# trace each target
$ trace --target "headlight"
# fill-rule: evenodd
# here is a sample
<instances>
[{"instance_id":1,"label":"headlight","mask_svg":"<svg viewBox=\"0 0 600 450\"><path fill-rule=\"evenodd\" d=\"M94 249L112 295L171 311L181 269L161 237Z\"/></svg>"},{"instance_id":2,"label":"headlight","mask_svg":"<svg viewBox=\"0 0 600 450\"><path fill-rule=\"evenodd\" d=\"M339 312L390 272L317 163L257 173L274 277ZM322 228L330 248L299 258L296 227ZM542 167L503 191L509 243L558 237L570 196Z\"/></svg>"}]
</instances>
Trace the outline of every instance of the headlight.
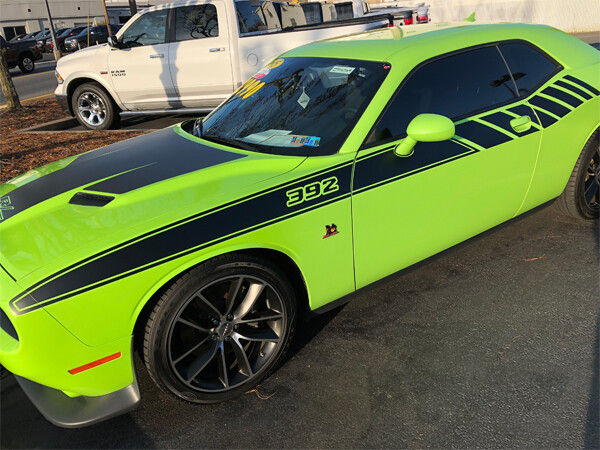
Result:
<instances>
[{"instance_id":1,"label":"headlight","mask_svg":"<svg viewBox=\"0 0 600 450\"><path fill-rule=\"evenodd\" d=\"M57 70L55 70L55 76L57 80L58 84L62 84L64 81L60 74L59 74Z\"/></svg>"}]
</instances>

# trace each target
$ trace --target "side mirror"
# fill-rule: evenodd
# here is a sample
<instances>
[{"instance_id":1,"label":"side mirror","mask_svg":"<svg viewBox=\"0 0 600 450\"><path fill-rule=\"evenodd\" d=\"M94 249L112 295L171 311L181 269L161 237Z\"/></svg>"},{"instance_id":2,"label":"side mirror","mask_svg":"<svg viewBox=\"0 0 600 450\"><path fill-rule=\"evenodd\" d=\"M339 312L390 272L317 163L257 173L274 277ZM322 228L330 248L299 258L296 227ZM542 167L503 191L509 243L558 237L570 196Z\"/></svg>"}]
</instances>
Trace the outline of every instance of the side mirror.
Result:
<instances>
[{"instance_id":1,"label":"side mirror","mask_svg":"<svg viewBox=\"0 0 600 450\"><path fill-rule=\"evenodd\" d=\"M108 36L107 40L108 44L111 48L120 48L119 42L115 36Z\"/></svg>"},{"instance_id":2,"label":"side mirror","mask_svg":"<svg viewBox=\"0 0 600 450\"><path fill-rule=\"evenodd\" d=\"M453 122L448 118L444 116L435 114L418 114L410 123L407 128L407 137L399 143L393 152L398 156L410 156L413 152L415 145L419 142L435 142L447 140L453 137L455 133L455 127Z\"/></svg>"}]
</instances>

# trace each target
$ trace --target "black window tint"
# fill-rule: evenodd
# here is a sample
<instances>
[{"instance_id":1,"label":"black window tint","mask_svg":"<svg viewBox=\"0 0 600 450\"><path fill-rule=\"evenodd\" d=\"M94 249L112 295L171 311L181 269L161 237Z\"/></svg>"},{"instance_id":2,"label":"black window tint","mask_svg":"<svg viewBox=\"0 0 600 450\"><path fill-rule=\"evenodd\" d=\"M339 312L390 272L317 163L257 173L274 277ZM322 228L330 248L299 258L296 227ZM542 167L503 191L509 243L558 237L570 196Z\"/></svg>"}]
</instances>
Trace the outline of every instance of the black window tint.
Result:
<instances>
[{"instance_id":1,"label":"black window tint","mask_svg":"<svg viewBox=\"0 0 600 450\"><path fill-rule=\"evenodd\" d=\"M219 35L217 15L217 10L215 5L211 4L198 5L176 8L176 41L181 41L201 38L214 37Z\"/></svg>"},{"instance_id":2,"label":"black window tint","mask_svg":"<svg viewBox=\"0 0 600 450\"><path fill-rule=\"evenodd\" d=\"M337 20L341 20L354 18L353 17L353 6L351 2L349 3L337 3L336 2L335 7L337 14Z\"/></svg>"},{"instance_id":3,"label":"black window tint","mask_svg":"<svg viewBox=\"0 0 600 450\"><path fill-rule=\"evenodd\" d=\"M545 56L538 51L528 45L520 43L513 43L511 44L502 44L499 47L514 78L521 96L526 96L531 93L557 69L557 66Z\"/></svg>"},{"instance_id":4,"label":"black window tint","mask_svg":"<svg viewBox=\"0 0 600 450\"><path fill-rule=\"evenodd\" d=\"M151 12L142 15L129 27L125 31L122 37L122 41L125 46L130 47L149 45L153 45L165 43L166 23L168 11L166 9Z\"/></svg>"},{"instance_id":5,"label":"black window tint","mask_svg":"<svg viewBox=\"0 0 600 450\"><path fill-rule=\"evenodd\" d=\"M375 133L370 136L370 142L383 140L404 135L409 122L420 113L433 113L456 119L516 98L514 87L506 66L497 48L493 46L473 50L453 55L431 62L416 70L407 80L375 128Z\"/></svg>"}]
</instances>

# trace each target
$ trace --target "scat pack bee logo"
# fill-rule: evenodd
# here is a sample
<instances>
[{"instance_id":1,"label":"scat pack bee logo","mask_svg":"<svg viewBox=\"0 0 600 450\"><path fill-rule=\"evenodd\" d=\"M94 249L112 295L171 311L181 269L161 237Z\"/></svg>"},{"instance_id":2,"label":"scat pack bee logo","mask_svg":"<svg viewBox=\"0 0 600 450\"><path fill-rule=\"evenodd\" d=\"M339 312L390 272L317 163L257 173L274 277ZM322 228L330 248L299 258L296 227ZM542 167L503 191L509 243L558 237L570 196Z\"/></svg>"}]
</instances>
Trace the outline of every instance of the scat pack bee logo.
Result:
<instances>
[{"instance_id":1,"label":"scat pack bee logo","mask_svg":"<svg viewBox=\"0 0 600 450\"><path fill-rule=\"evenodd\" d=\"M331 225L327 225L325 226L326 230L326 234L323 237L323 239L328 238L335 235L339 233L336 224L332 223Z\"/></svg>"},{"instance_id":2,"label":"scat pack bee logo","mask_svg":"<svg viewBox=\"0 0 600 450\"><path fill-rule=\"evenodd\" d=\"M9 196L7 196L0 199L0 221L4 221L3 212L5 210L13 210L14 208L11 204L11 200Z\"/></svg>"}]
</instances>

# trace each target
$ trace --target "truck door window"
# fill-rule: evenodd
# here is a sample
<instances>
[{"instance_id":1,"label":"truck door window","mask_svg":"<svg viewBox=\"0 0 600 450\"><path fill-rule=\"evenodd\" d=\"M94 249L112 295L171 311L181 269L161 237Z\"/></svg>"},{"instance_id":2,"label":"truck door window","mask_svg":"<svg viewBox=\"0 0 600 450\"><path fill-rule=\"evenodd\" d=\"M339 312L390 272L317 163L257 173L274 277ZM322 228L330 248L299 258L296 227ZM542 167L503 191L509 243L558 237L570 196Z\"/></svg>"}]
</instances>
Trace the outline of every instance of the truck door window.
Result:
<instances>
[{"instance_id":1,"label":"truck door window","mask_svg":"<svg viewBox=\"0 0 600 450\"><path fill-rule=\"evenodd\" d=\"M300 4L304 12L306 20L308 25L318 24L323 22L322 12L320 3L302 3Z\"/></svg>"},{"instance_id":2,"label":"truck door window","mask_svg":"<svg viewBox=\"0 0 600 450\"><path fill-rule=\"evenodd\" d=\"M216 6L212 4L197 5L176 8L175 41L181 41L211 37L215 37L219 35L217 12Z\"/></svg>"},{"instance_id":3,"label":"truck door window","mask_svg":"<svg viewBox=\"0 0 600 450\"><path fill-rule=\"evenodd\" d=\"M271 1L258 1L254 0L248 1L243 0L235 2L237 16L240 36L255 34L261 34L265 32L272 32L281 30L280 22L274 7Z\"/></svg>"},{"instance_id":4,"label":"truck door window","mask_svg":"<svg viewBox=\"0 0 600 450\"><path fill-rule=\"evenodd\" d=\"M141 16L129 27L125 31L122 37L122 43L127 47L132 47L148 45L153 45L165 43L167 17L168 9L148 13Z\"/></svg>"}]
</instances>

